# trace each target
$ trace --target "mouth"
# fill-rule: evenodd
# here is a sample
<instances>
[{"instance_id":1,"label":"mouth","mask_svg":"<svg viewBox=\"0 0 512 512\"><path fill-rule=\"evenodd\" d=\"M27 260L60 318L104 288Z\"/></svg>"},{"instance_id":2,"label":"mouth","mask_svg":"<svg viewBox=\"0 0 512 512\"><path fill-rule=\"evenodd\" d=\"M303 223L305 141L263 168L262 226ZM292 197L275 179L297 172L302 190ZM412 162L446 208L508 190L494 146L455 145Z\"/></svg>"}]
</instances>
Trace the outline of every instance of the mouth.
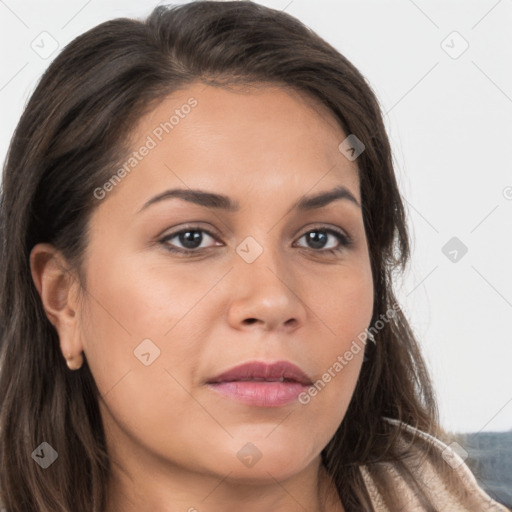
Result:
<instances>
[{"instance_id":1,"label":"mouth","mask_svg":"<svg viewBox=\"0 0 512 512\"><path fill-rule=\"evenodd\" d=\"M286 382L298 382L295 380L282 377L278 378L280 379L264 378L255 378L239 379L235 379L225 380L214 382L216 381L208 382L210 383L231 382Z\"/></svg>"},{"instance_id":2,"label":"mouth","mask_svg":"<svg viewBox=\"0 0 512 512\"><path fill-rule=\"evenodd\" d=\"M288 404L296 400L299 394L312 385L312 381L306 373L296 365L287 361L280 361L270 364L258 361L253 361L235 367L207 381L207 386L212 390L230 399L249 405L263 407L276 407Z\"/></svg>"}]
</instances>

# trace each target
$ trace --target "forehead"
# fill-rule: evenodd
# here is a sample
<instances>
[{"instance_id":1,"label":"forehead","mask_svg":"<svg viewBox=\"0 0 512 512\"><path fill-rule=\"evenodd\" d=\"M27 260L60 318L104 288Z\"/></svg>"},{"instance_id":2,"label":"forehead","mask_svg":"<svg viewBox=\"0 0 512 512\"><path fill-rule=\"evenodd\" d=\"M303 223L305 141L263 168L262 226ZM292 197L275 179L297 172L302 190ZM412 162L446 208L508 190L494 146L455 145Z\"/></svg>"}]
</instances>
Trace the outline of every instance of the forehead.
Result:
<instances>
[{"instance_id":1,"label":"forehead","mask_svg":"<svg viewBox=\"0 0 512 512\"><path fill-rule=\"evenodd\" d=\"M317 99L288 87L271 84L232 85L227 88L195 83L185 89L168 96L151 112L142 119L134 131L135 136L140 142L148 134L153 134L158 142L170 147L179 145L182 150L193 144L196 150L213 151L221 144L230 144L233 154L246 150L256 150L267 155L274 150L295 148L295 156L299 150L328 153L335 157L340 157L338 146L346 136L331 111Z\"/></svg>"},{"instance_id":2,"label":"forehead","mask_svg":"<svg viewBox=\"0 0 512 512\"><path fill-rule=\"evenodd\" d=\"M293 197L313 191L317 182L321 190L340 184L351 186L353 194L359 201L357 166L342 155L338 148L346 136L333 114L316 99L289 88L271 85L217 87L196 83L165 98L150 112L140 120L132 135L131 153L145 148L143 157L139 156L134 166L117 189L123 188L142 205L144 198L138 196L161 193L165 188L190 188L229 192L244 203L244 194L249 190L259 197L281 194L286 190Z\"/></svg>"}]
</instances>

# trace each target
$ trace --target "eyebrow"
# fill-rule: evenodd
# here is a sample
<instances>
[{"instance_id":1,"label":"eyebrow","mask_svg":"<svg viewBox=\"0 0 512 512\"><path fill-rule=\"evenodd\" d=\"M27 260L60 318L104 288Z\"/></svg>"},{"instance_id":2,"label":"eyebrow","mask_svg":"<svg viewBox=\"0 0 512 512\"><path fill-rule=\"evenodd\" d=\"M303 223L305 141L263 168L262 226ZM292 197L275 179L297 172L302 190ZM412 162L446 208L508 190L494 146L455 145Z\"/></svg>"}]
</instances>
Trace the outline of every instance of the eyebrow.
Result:
<instances>
[{"instance_id":1,"label":"eyebrow","mask_svg":"<svg viewBox=\"0 0 512 512\"><path fill-rule=\"evenodd\" d=\"M204 207L225 210L231 212L237 212L240 208L240 204L227 196L221 194L195 189L171 189L163 192L152 198L145 203L139 211L139 213L155 203L174 198L181 199L198 205ZM333 189L309 196L304 196L293 204L291 210L306 211L317 209L324 207L336 200L348 200L361 208L360 204L351 192L345 186L338 186Z\"/></svg>"}]
</instances>

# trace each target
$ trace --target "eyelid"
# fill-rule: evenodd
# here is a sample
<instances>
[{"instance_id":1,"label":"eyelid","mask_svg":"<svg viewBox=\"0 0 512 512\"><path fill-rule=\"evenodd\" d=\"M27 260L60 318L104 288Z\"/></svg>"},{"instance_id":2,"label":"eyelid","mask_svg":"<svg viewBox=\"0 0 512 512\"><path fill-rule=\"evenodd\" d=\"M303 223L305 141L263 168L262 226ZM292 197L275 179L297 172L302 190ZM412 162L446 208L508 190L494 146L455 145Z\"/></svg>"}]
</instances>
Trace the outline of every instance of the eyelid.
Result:
<instances>
[{"instance_id":1,"label":"eyelid","mask_svg":"<svg viewBox=\"0 0 512 512\"><path fill-rule=\"evenodd\" d=\"M205 228L198 224L191 224L189 225L187 224L174 231L159 238L159 242L163 242L169 239L171 239L186 231L197 231L205 233L212 238L218 240L220 237L220 235L215 234L214 230L208 229L210 228ZM200 250L196 250L193 252L197 252ZM183 249L184 251L187 249Z\"/></svg>"}]
</instances>

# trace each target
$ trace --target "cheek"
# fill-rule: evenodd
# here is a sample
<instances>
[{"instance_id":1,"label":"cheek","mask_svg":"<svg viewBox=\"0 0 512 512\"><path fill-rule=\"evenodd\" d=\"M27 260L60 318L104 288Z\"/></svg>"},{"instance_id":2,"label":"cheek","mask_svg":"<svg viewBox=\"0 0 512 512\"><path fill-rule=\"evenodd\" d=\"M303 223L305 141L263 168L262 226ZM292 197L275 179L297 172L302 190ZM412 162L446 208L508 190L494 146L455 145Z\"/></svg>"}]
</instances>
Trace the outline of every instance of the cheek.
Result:
<instances>
[{"instance_id":1,"label":"cheek","mask_svg":"<svg viewBox=\"0 0 512 512\"><path fill-rule=\"evenodd\" d=\"M83 316L82 329L84 349L91 370L101 393L107 393L122 380L142 379L140 389L154 386L159 390L173 382L164 370L168 368L183 385L189 384L200 348L194 341L204 339L197 334L202 325L210 323L200 319L205 310L203 302L198 308L198 302L211 285L185 273L143 264L134 259L117 256L111 260L117 262L109 267L91 262L88 268L87 301ZM158 381L163 371L164 382ZM181 343L177 340L187 339L187 343ZM95 261L106 261L99 256Z\"/></svg>"},{"instance_id":2,"label":"cheek","mask_svg":"<svg viewBox=\"0 0 512 512\"><path fill-rule=\"evenodd\" d=\"M331 355L338 352L347 350L353 340L368 328L372 319L374 297L373 282L370 267L362 263L340 268L340 272L330 275L328 279L315 276L311 278L304 293L308 305L323 327L322 347Z\"/></svg>"},{"instance_id":3,"label":"cheek","mask_svg":"<svg viewBox=\"0 0 512 512\"><path fill-rule=\"evenodd\" d=\"M323 334L318 341L318 345L312 357L316 360L316 366L319 370L315 383L298 399L304 406L310 408L311 413L337 428L345 413L355 388L363 362L366 338L364 334L370 325L373 311L373 283L369 267L362 266L352 268L340 273L338 279L333 279L323 293L317 287L311 286L310 300L308 303L313 311L318 312L319 326Z\"/></svg>"},{"instance_id":4,"label":"cheek","mask_svg":"<svg viewBox=\"0 0 512 512\"><path fill-rule=\"evenodd\" d=\"M189 390L195 375L198 357L202 350L200 331L204 325L212 325L203 315L211 313L212 303L198 302L211 285L198 280L196 284L182 272L170 274L168 269L139 265L118 258L116 266L109 269L91 264L88 282L89 291L83 326L84 348L89 366L102 398L100 402L107 427L114 422L125 432L135 436L143 443L155 450L173 454L186 460L188 453L182 442L190 430L190 411L201 414L200 421L204 421L204 412L191 397Z\"/></svg>"}]
</instances>

